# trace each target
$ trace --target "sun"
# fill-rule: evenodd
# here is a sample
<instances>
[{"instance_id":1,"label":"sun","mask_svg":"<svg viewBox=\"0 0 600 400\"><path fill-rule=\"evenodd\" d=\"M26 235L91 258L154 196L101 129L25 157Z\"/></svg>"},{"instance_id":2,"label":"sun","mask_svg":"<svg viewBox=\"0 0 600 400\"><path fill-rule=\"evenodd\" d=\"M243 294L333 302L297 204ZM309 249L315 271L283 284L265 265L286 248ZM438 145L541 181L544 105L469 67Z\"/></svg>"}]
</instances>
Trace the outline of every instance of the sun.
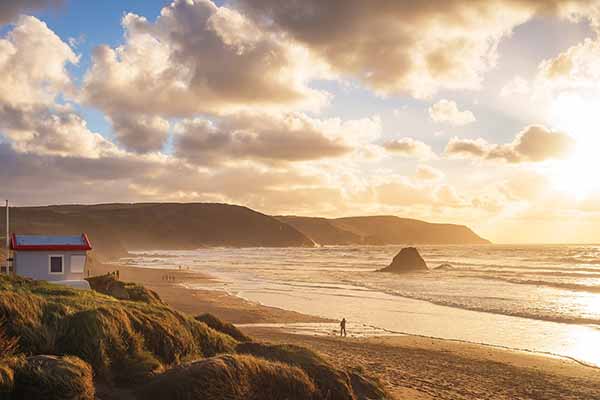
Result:
<instances>
[{"instance_id":1,"label":"sun","mask_svg":"<svg viewBox=\"0 0 600 400\"><path fill-rule=\"evenodd\" d=\"M554 101L551 112L552 124L555 129L564 132L572 137L575 142L575 147L569 158L553 163L550 168L550 176L555 188L569 194L579 200L600 189L600 180L598 176L600 169L600 98L585 99L578 95L561 95Z\"/></svg>"}]
</instances>

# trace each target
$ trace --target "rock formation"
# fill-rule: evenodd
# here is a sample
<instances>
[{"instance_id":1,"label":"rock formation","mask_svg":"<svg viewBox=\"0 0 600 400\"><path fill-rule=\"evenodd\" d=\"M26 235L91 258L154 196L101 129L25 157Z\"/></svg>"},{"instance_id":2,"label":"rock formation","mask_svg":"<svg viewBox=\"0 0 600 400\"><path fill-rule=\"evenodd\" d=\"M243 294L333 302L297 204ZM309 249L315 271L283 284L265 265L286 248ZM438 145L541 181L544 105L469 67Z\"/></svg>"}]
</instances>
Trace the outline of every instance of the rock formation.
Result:
<instances>
[{"instance_id":1,"label":"rock formation","mask_svg":"<svg viewBox=\"0 0 600 400\"><path fill-rule=\"evenodd\" d=\"M387 267L378 271L383 272L399 273L420 271L424 271L428 270L427 265L415 247L408 247L402 249L394 258L391 264Z\"/></svg>"}]
</instances>

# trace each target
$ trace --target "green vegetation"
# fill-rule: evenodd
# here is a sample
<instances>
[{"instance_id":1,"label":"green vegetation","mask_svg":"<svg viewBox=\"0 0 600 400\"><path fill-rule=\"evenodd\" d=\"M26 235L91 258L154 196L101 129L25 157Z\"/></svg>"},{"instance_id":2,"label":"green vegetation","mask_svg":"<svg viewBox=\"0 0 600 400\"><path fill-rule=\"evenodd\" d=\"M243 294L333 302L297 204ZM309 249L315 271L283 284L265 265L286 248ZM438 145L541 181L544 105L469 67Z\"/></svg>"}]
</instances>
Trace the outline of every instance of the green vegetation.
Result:
<instances>
[{"instance_id":1,"label":"green vegetation","mask_svg":"<svg viewBox=\"0 0 600 400\"><path fill-rule=\"evenodd\" d=\"M148 303L163 303L158 295L158 294L153 291L136 284L123 282L116 279L111 275L102 275L98 276L92 277L86 279L89 283L92 289L99 292L121 300L127 300L140 301Z\"/></svg>"},{"instance_id":2,"label":"green vegetation","mask_svg":"<svg viewBox=\"0 0 600 400\"><path fill-rule=\"evenodd\" d=\"M96 374L103 379L120 383L136 382L150 374L185 360L213 356L219 353L232 352L236 342L233 338L211 329L207 325L174 310L158 301L146 302L141 301L119 300L94 291L82 291L37 281L1 276L0 281L0 318L4 318L6 335L18 338L19 350L26 354L71 354L79 357L92 365Z\"/></svg>"},{"instance_id":3,"label":"green vegetation","mask_svg":"<svg viewBox=\"0 0 600 400\"><path fill-rule=\"evenodd\" d=\"M191 400L195 399L216 400L222 399L235 400L284 399L318 399L315 387L304 371L298 368L283 364L241 355L225 355L191 363L171 370L163 374L138 392L138 397L142 399L161 398L176 400Z\"/></svg>"},{"instance_id":4,"label":"green vegetation","mask_svg":"<svg viewBox=\"0 0 600 400\"><path fill-rule=\"evenodd\" d=\"M337 399L352 400L355 398L348 374L344 371L339 370L326 361L317 354L305 348L293 345L273 345L257 343L241 343L237 348L238 353L246 354L270 360L284 363L302 368L315 383L322 399Z\"/></svg>"},{"instance_id":5,"label":"green vegetation","mask_svg":"<svg viewBox=\"0 0 600 400\"><path fill-rule=\"evenodd\" d=\"M95 396L92 369L87 363L76 357L68 356L57 356L39 355L26 358L22 357L11 360L7 363L12 372L14 381L11 394L14 399L44 399L51 400L70 399L93 400Z\"/></svg>"},{"instance_id":6,"label":"green vegetation","mask_svg":"<svg viewBox=\"0 0 600 400\"><path fill-rule=\"evenodd\" d=\"M90 283L99 290L122 297L126 294L127 301L96 291L83 291L28 279L0 276L0 326L0 399L47 398L94 399L94 385L128 391L136 398L210 399L259 399L282 398L325 400L342 399L378 399L387 397L378 384L357 372L338 370L310 350L294 346L273 346L253 343L238 329L208 314L193 318L172 309L163 303L156 294L136 285L119 283L111 277L94 278Z\"/></svg>"},{"instance_id":7,"label":"green vegetation","mask_svg":"<svg viewBox=\"0 0 600 400\"><path fill-rule=\"evenodd\" d=\"M250 342L251 338L246 335L233 325L233 324L222 321L215 316L209 313L205 313L195 317L196 320L204 323L213 329L226 334L232 337L240 342Z\"/></svg>"}]
</instances>

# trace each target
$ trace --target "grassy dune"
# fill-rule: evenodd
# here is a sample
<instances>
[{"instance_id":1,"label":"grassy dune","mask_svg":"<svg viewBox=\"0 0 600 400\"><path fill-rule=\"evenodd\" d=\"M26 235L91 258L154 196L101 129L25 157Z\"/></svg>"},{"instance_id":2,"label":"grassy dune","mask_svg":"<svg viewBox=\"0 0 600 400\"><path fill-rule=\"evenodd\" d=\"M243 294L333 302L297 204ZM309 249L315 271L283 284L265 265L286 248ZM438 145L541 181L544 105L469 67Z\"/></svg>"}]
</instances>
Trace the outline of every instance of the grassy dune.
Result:
<instances>
[{"instance_id":1,"label":"grassy dune","mask_svg":"<svg viewBox=\"0 0 600 400\"><path fill-rule=\"evenodd\" d=\"M128 398L146 399L151 392L155 398L191 399L201 394L205 399L255 399L282 398L326 400L343 399L378 399L387 397L376 382L354 372L337 369L309 350L294 346L285 347L254 343L233 325L225 323L208 314L194 318L176 311L164 304L156 294L140 286L116 281L110 277L93 278L90 282L95 291L82 291L31 280L0 276L0 336L0 399L43 398L94 399L94 387L113 388L115 393L127 392Z\"/></svg>"}]
</instances>

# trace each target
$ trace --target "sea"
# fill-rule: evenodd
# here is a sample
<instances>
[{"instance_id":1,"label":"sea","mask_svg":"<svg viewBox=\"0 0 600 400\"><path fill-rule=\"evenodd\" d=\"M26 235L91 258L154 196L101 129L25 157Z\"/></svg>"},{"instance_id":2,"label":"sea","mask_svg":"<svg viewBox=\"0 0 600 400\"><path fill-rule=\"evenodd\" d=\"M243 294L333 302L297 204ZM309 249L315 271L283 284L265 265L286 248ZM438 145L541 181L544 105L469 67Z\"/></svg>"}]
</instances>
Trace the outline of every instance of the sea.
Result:
<instances>
[{"instance_id":1,"label":"sea","mask_svg":"<svg viewBox=\"0 0 600 400\"><path fill-rule=\"evenodd\" d=\"M537 245L419 246L418 250L429 266L429 271L404 274L381 273L375 271L388 265L402 246L389 246L329 246L309 248L206 248L190 251L139 251L120 261L131 266L158 268L182 268L201 272L216 277L215 282L199 284L181 283L192 289L222 290L253 302L335 320L346 318L349 336L394 335L408 334L483 344L570 358L584 364L600 367L600 245ZM325 323L280 325L291 332L320 335L335 335L338 323Z\"/></svg>"}]
</instances>

